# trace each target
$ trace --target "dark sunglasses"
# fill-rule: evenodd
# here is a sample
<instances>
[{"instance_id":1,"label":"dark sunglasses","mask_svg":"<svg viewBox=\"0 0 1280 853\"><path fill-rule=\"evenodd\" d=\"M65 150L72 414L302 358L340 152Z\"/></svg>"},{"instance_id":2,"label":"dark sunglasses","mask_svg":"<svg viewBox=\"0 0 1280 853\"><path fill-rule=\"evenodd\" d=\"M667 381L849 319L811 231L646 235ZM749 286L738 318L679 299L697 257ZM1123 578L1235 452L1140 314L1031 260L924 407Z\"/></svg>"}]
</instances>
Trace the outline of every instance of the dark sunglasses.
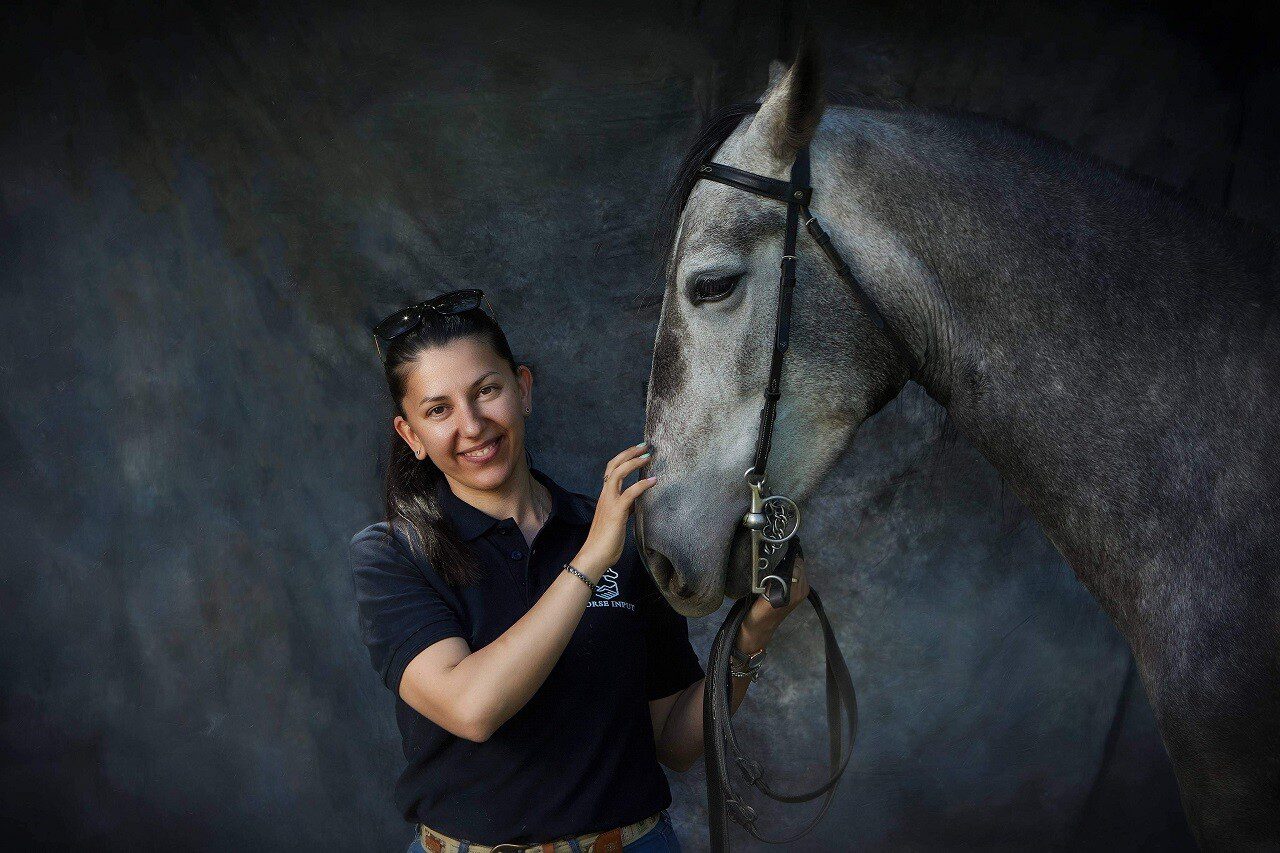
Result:
<instances>
[{"instance_id":1,"label":"dark sunglasses","mask_svg":"<svg viewBox=\"0 0 1280 853\"><path fill-rule=\"evenodd\" d=\"M462 289L439 295L429 300L397 310L373 327L372 332L380 358L384 358L380 342L389 344L397 338L419 327L428 311L443 316L458 314L483 307L488 315L497 322L492 307L480 289Z\"/></svg>"}]
</instances>

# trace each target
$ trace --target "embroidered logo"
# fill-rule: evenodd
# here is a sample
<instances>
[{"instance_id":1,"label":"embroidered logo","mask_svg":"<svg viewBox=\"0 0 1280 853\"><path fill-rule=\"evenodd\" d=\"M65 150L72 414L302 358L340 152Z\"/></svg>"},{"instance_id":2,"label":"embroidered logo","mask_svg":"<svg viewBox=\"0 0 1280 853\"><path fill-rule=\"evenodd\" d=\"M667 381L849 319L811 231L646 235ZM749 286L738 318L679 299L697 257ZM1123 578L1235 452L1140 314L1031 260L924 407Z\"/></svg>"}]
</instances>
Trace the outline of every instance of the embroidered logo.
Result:
<instances>
[{"instance_id":1,"label":"embroidered logo","mask_svg":"<svg viewBox=\"0 0 1280 853\"><path fill-rule=\"evenodd\" d=\"M635 605L619 599L620 591L618 585L619 576L615 568L611 567L606 572L598 583L592 599L586 604L590 608L598 607L613 608L623 608L631 611L635 611Z\"/></svg>"},{"instance_id":2,"label":"embroidered logo","mask_svg":"<svg viewBox=\"0 0 1280 853\"><path fill-rule=\"evenodd\" d=\"M595 595L602 599L609 600L615 599L620 593L617 584L618 575L615 569L611 567L603 576L601 580L597 585Z\"/></svg>"}]
</instances>

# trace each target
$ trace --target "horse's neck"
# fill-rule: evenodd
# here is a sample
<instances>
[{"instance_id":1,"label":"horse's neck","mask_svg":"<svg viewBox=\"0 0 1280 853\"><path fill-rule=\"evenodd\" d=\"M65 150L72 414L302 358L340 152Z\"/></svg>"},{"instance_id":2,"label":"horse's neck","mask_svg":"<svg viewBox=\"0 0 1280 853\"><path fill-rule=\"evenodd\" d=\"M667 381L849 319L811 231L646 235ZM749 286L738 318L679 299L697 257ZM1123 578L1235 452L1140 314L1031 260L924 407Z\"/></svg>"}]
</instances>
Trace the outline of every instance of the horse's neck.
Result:
<instances>
[{"instance_id":1,"label":"horse's neck","mask_svg":"<svg viewBox=\"0 0 1280 853\"><path fill-rule=\"evenodd\" d=\"M1029 506L1073 567L1106 605L1123 595L1140 563L1203 558L1203 543L1188 528L1169 529L1168 518L1196 518L1210 527L1230 524L1250 500L1277 499L1274 476L1264 481L1246 470L1280 434L1273 408L1280 343L1275 287L1266 267L1273 257L1271 240L1040 140L960 117L892 114L864 118L831 153L840 230L882 310L904 331L927 366L920 380Z\"/></svg>"}]
</instances>

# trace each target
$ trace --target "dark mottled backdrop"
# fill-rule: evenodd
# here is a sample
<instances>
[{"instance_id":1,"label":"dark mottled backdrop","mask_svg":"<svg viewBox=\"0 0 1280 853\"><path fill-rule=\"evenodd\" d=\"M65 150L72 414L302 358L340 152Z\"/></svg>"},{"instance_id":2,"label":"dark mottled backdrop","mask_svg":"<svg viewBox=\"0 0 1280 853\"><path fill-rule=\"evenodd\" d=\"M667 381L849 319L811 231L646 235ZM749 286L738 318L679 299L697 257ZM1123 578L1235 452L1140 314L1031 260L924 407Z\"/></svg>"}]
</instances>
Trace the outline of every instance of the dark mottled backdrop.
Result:
<instances>
[{"instance_id":1,"label":"dark mottled backdrop","mask_svg":"<svg viewBox=\"0 0 1280 853\"><path fill-rule=\"evenodd\" d=\"M476 3L193 7L63 3L5 11L0 250L4 549L0 800L7 840L113 849L402 849L409 834L389 803L400 757L390 698L371 669L357 632L346 546L352 533L376 517L389 414L367 324L393 306L445 286L484 287L537 376L531 442L537 462L575 489L593 490L602 461L639 436L656 311L635 306L658 287L650 246L661 190L703 107L756 92L799 13L782 2ZM809 510L811 569L837 620L862 693L863 737L831 816L796 849L1163 847L1187 843L1170 771L1124 645L1021 506L915 385L864 428ZM907 100L1004 116L1275 228L1280 80L1267 46L1276 31L1250 9L1223 7L1189 16L1145 3L871 3L827 11L823 38L834 83ZM771 762L789 780L812 778L823 751L817 633L809 615L792 620L740 721L747 732L773 732ZM704 847L702 776L672 777L678 832L691 850ZM693 626L704 650L717 619Z\"/></svg>"}]
</instances>

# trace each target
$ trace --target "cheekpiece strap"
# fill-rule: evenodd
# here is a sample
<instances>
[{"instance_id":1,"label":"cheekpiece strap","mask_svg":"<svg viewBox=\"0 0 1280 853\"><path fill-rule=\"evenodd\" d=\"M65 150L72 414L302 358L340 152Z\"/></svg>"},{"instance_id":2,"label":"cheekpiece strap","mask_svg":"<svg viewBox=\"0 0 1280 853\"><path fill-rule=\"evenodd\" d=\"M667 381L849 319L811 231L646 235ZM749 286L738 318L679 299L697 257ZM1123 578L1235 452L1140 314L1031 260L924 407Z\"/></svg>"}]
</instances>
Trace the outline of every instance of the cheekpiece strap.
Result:
<instances>
[{"instance_id":1,"label":"cheekpiece strap","mask_svg":"<svg viewBox=\"0 0 1280 853\"><path fill-rule=\"evenodd\" d=\"M782 200L786 201L787 209L774 340L769 376L764 394L765 400L762 410L753 467L758 474L765 475L771 447L777 403L781 395L781 373L783 358L789 346L790 329L794 289L796 285L796 254L799 223L801 210L806 208L811 193L809 148L805 146L797 154L791 168L791 177Z\"/></svg>"}]
</instances>

